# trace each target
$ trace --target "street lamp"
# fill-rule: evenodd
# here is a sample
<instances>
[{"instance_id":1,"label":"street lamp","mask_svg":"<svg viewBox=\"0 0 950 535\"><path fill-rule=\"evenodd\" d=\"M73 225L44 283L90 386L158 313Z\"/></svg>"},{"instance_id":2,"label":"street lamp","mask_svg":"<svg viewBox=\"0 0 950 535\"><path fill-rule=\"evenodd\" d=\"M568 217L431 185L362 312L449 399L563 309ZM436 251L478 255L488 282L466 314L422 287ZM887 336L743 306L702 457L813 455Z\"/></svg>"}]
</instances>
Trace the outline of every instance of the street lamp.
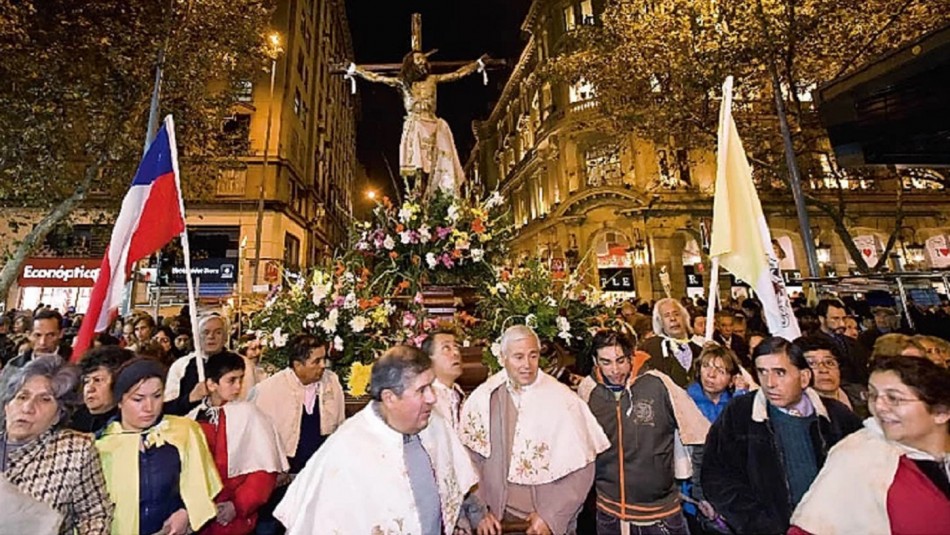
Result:
<instances>
[{"instance_id":1,"label":"street lamp","mask_svg":"<svg viewBox=\"0 0 950 535\"><path fill-rule=\"evenodd\" d=\"M378 195L376 191L372 189L370 189L366 191L366 198L370 200L370 201L374 201L376 200Z\"/></svg>"},{"instance_id":2,"label":"street lamp","mask_svg":"<svg viewBox=\"0 0 950 535\"><path fill-rule=\"evenodd\" d=\"M816 253L819 264L825 265L831 263L831 247L829 244L825 243L819 241L816 247Z\"/></svg>"},{"instance_id":3,"label":"street lamp","mask_svg":"<svg viewBox=\"0 0 950 535\"><path fill-rule=\"evenodd\" d=\"M261 256L261 246L266 174L268 162L270 137L271 136L274 94L277 61L283 50L281 46L281 37L279 33L273 32L268 37L267 55L271 59L270 76L270 85L268 109L259 190L256 227L255 254L255 260L253 274L253 285L259 284L259 271Z\"/></svg>"}]
</instances>

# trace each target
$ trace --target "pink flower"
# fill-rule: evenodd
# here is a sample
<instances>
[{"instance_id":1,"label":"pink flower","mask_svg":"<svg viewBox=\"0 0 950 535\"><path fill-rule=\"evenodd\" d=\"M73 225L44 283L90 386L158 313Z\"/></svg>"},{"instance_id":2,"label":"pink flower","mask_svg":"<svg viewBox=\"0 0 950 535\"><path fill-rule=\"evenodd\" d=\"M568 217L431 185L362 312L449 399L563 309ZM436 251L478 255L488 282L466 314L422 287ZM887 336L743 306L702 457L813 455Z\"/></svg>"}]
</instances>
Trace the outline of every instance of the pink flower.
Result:
<instances>
[{"instance_id":1,"label":"pink flower","mask_svg":"<svg viewBox=\"0 0 950 535\"><path fill-rule=\"evenodd\" d=\"M444 253L441 258L441 262L446 268L451 269L454 265L454 263L451 257L448 253Z\"/></svg>"},{"instance_id":2,"label":"pink flower","mask_svg":"<svg viewBox=\"0 0 950 535\"><path fill-rule=\"evenodd\" d=\"M402 319L402 323L403 327L410 328L414 327L416 325L417 321L416 317L410 312L404 312Z\"/></svg>"},{"instance_id":3,"label":"pink flower","mask_svg":"<svg viewBox=\"0 0 950 535\"><path fill-rule=\"evenodd\" d=\"M421 292L417 292L413 300L414 303L418 304L422 304L424 300L424 296Z\"/></svg>"},{"instance_id":4,"label":"pink flower","mask_svg":"<svg viewBox=\"0 0 950 535\"><path fill-rule=\"evenodd\" d=\"M444 239L453 232L451 228L440 227L436 227L436 234L439 240L440 239Z\"/></svg>"},{"instance_id":5,"label":"pink flower","mask_svg":"<svg viewBox=\"0 0 950 535\"><path fill-rule=\"evenodd\" d=\"M425 334L421 334L409 340L409 343L413 346L419 348L428 336Z\"/></svg>"}]
</instances>

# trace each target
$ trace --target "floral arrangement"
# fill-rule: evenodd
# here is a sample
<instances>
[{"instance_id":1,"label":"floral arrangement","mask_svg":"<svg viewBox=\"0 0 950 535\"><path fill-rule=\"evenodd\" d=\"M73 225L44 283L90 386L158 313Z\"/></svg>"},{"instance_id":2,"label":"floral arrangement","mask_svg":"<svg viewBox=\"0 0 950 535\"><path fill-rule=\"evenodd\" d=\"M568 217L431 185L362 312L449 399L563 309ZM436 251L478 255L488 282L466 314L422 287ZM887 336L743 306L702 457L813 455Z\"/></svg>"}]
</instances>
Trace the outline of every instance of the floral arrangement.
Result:
<instances>
[{"instance_id":1,"label":"floral arrangement","mask_svg":"<svg viewBox=\"0 0 950 535\"><path fill-rule=\"evenodd\" d=\"M375 279L373 285L375 291L385 294L392 292L400 285L411 294L417 293L426 285L470 285L472 281L481 280L491 276L493 264L500 263L506 253L511 231L508 214L503 208L503 198L497 191L479 203L471 203L465 199L449 196L440 191L430 200L425 202L411 195L401 206L395 206L387 196L374 209L372 221L357 223L353 249L364 256L372 266Z\"/></svg>"},{"instance_id":2,"label":"floral arrangement","mask_svg":"<svg viewBox=\"0 0 950 535\"><path fill-rule=\"evenodd\" d=\"M372 221L354 223L350 248L335 259L331 270L315 269L307 276L293 282L268 302L251 324L264 345L263 364L271 369L286 367L288 360L290 335L307 333L330 346L330 365L347 383L352 395L365 393L372 363L382 351L396 344L420 345L426 333L434 328L436 319L428 317L422 292L426 285L466 285L493 277L492 263L500 263L511 234L501 195L496 192L478 204L439 193L428 203L412 195L398 208L386 197L374 209Z\"/></svg>"},{"instance_id":3,"label":"floral arrangement","mask_svg":"<svg viewBox=\"0 0 950 535\"><path fill-rule=\"evenodd\" d=\"M389 345L388 332L396 308L392 301L379 296L368 296L366 290L371 275L367 269L338 262L332 272L316 268L306 277L302 277L274 297L253 319L252 326L265 349L262 359L265 366L278 369L285 367L289 361L289 340L293 334L310 334L329 346L332 365L339 373L354 362L369 359Z\"/></svg>"},{"instance_id":4,"label":"floral arrangement","mask_svg":"<svg viewBox=\"0 0 950 535\"><path fill-rule=\"evenodd\" d=\"M474 334L479 338L493 341L485 350L483 361L492 371L499 369L500 347L500 338L505 329L516 324L524 324L534 329L543 343L550 346L546 354L551 355L555 346L575 356L586 353L592 340L592 331L607 325L611 316L607 307L603 305L600 292L591 287L582 285L574 274L565 280L555 277L546 264L534 258L517 269L499 269L478 305L478 315L481 319L473 328Z\"/></svg>"}]
</instances>

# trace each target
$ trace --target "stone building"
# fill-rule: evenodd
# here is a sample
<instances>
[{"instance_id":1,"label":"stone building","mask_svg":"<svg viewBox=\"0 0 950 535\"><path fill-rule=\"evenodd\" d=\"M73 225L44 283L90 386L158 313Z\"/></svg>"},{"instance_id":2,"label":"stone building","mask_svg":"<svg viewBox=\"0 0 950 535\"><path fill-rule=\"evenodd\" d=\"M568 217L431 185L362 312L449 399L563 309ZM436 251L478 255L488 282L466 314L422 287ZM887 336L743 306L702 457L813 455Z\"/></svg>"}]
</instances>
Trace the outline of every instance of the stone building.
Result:
<instances>
[{"instance_id":1,"label":"stone building","mask_svg":"<svg viewBox=\"0 0 950 535\"><path fill-rule=\"evenodd\" d=\"M345 242L352 212L351 192L357 167L355 148L357 101L340 77L329 73L332 67L353 57L351 37L343 0L278 0L271 27L279 36L279 52L274 68L274 89L271 95L271 70L262 70L256 79L241 81L239 97L223 127L245 155L218 175L213 195L197 200L185 199L193 266L202 270L199 298L203 306L233 305L252 296L259 194L263 182L263 210L258 291L329 257L333 249ZM85 207L70 216L70 236L55 235L25 263L35 271L50 266L98 268L112 229L95 217L97 200L93 194ZM53 280L24 278L22 274L6 298L7 307L30 308L41 302L63 309L70 306L85 310L93 280L81 277L62 285ZM187 300L179 246L169 246L160 268L169 284L160 291L162 306L174 311ZM133 290L132 307L155 307L157 266L154 256L150 265L142 262ZM270 133L266 169L263 163L271 103Z\"/></svg>"},{"instance_id":2,"label":"stone building","mask_svg":"<svg viewBox=\"0 0 950 535\"><path fill-rule=\"evenodd\" d=\"M526 44L490 117L473 125L478 140L467 161L466 172L483 190L499 189L509 201L517 229L513 251L549 259L553 269L578 269L604 289L651 299L669 295L701 294L707 285L703 247L712 218L712 193L716 170L715 154L709 150L688 150L659 134L646 138L632 134L610 134L598 110L596 89L582 79L571 85L542 79L543 64L563 48L566 36L583 24L597 24L603 5L599 0L534 0L522 26ZM903 170L904 221L894 251L900 256L888 262L891 269L936 269L950 267L950 196L929 178L946 179L932 170ZM897 181L860 180L832 174L832 161L819 161L804 179L811 192L837 207L840 189L847 208L845 222L852 239L870 265L877 260L894 228ZM792 196L761 180L759 188L764 210L792 292L800 287L797 279L809 275ZM819 247L822 275L849 273L853 263L827 214L810 206L811 225ZM745 291L726 274L719 285L727 295L731 286L740 294Z\"/></svg>"}]
</instances>

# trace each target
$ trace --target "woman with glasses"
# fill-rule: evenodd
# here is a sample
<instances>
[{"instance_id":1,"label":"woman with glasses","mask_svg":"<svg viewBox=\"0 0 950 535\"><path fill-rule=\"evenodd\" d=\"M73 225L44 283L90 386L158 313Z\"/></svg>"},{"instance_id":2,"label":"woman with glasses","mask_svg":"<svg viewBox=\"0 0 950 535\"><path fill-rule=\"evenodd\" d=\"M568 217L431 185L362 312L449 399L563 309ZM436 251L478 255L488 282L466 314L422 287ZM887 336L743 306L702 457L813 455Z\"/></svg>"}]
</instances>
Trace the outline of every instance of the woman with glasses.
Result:
<instances>
[{"instance_id":1,"label":"woman with glasses","mask_svg":"<svg viewBox=\"0 0 950 535\"><path fill-rule=\"evenodd\" d=\"M947 430L950 419L950 372L925 359L896 356L876 358L869 381L869 406L873 417L866 420L864 429L847 437L832 449L823 468L792 516L791 534L813 533L817 534L884 533L925 535L950 533L950 435Z\"/></svg>"},{"instance_id":2,"label":"woman with glasses","mask_svg":"<svg viewBox=\"0 0 950 535\"><path fill-rule=\"evenodd\" d=\"M800 355L807 363L812 372L813 380L812 386L819 395L825 398L834 399L844 404L863 420L869 416L866 386L862 384L842 382L839 350L829 337L823 336L805 336L795 340L788 351Z\"/></svg>"}]
</instances>

